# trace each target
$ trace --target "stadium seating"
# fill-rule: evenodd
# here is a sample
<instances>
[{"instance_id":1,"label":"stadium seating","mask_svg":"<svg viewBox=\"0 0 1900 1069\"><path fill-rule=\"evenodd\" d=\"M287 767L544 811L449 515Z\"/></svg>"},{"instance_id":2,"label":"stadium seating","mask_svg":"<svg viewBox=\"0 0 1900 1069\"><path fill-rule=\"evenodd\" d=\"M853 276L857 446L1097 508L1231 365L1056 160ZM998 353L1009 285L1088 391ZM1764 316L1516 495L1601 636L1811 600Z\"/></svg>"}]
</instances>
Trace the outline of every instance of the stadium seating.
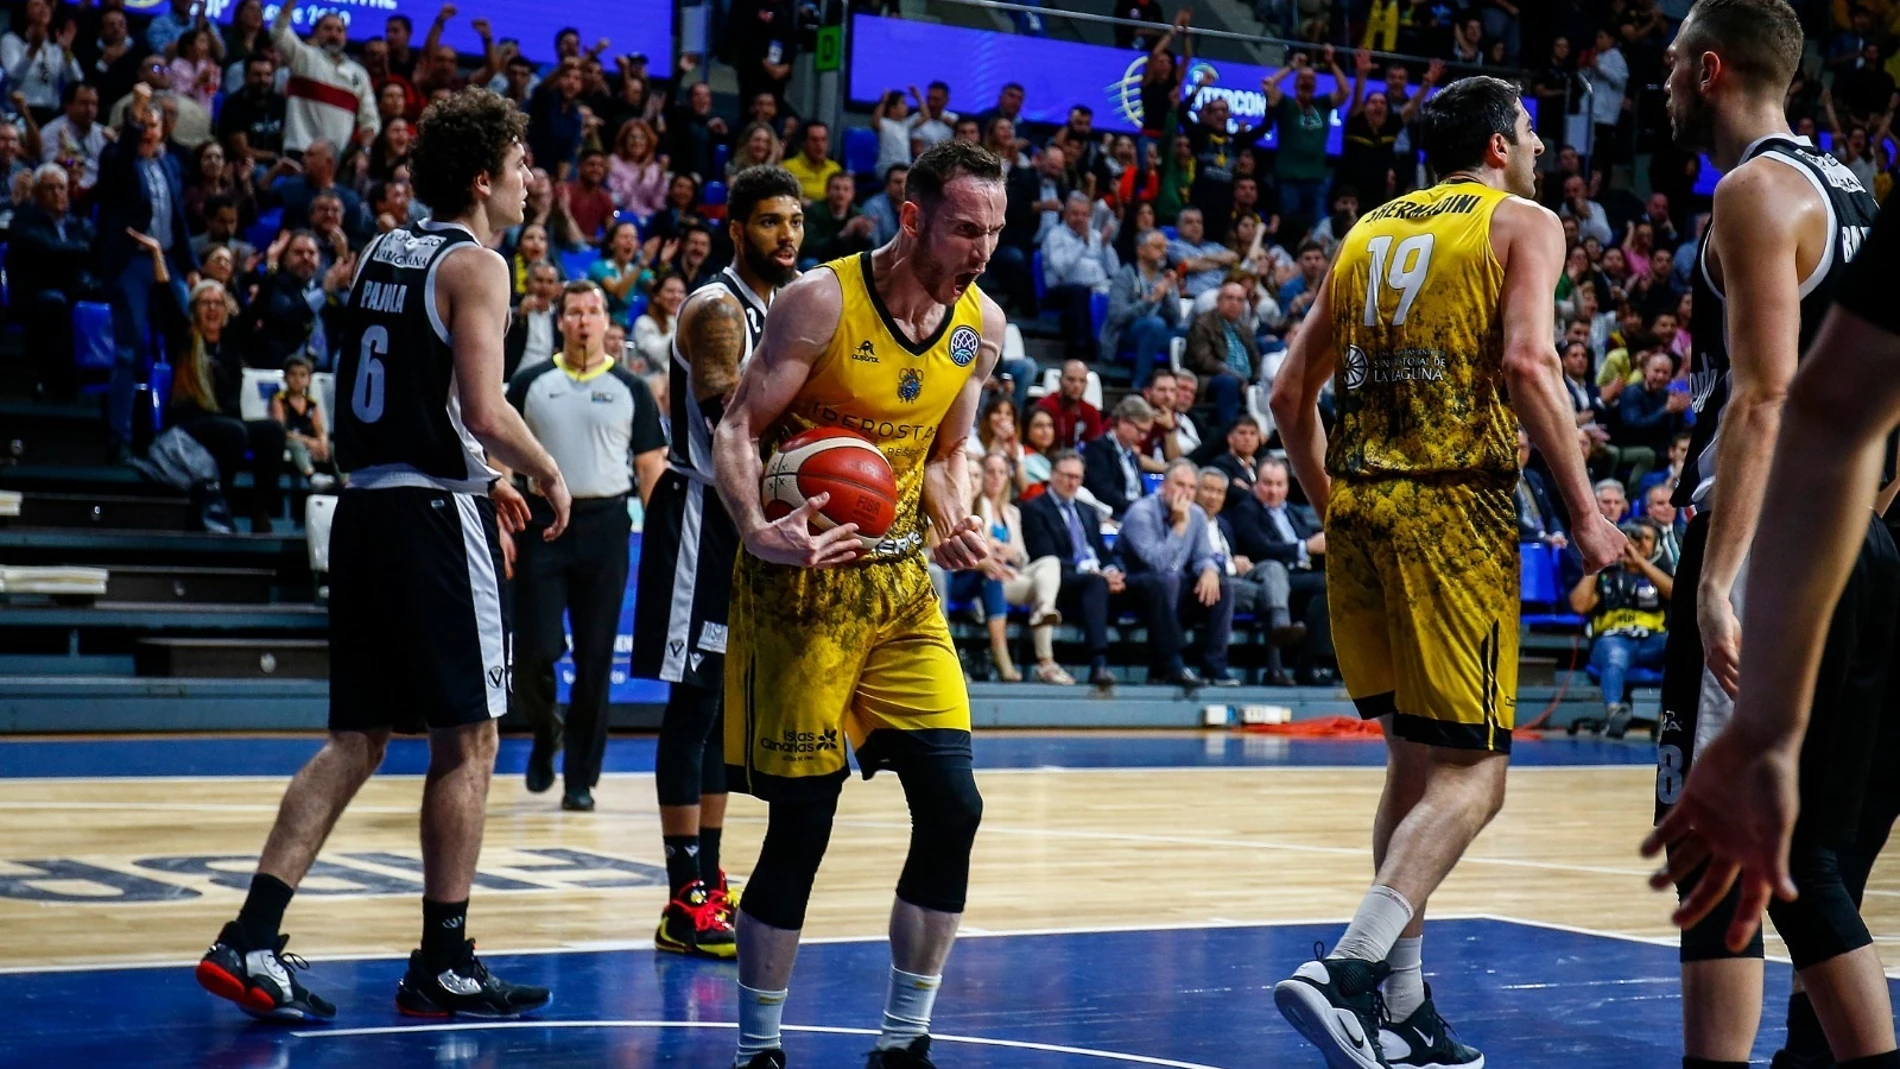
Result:
<instances>
[{"instance_id":1,"label":"stadium seating","mask_svg":"<svg viewBox=\"0 0 1900 1069\"><path fill-rule=\"evenodd\" d=\"M875 180L882 176L876 176L876 166L879 153L878 136L874 130L862 127L849 127L843 133L843 164L846 171L856 176L867 176Z\"/></svg>"}]
</instances>

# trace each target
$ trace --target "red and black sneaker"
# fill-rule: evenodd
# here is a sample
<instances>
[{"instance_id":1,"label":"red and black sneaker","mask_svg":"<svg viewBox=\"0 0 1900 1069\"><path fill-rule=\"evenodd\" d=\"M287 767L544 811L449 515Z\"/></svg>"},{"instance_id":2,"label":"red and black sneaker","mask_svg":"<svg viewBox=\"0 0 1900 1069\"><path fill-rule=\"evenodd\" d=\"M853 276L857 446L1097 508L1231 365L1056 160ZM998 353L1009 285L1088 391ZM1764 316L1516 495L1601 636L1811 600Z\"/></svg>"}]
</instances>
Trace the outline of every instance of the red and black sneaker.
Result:
<instances>
[{"instance_id":1,"label":"red and black sneaker","mask_svg":"<svg viewBox=\"0 0 1900 1069\"><path fill-rule=\"evenodd\" d=\"M736 925L738 910L742 889L731 885L728 881L725 871L721 868L718 872L717 882L708 886L708 895L712 902L719 907L729 924Z\"/></svg>"},{"instance_id":2,"label":"red and black sneaker","mask_svg":"<svg viewBox=\"0 0 1900 1069\"><path fill-rule=\"evenodd\" d=\"M294 970L308 969L308 963L296 955L283 952L289 936L279 936L273 948L251 948L238 924L229 921L196 967L196 981L211 994L235 1003L243 1012L260 1019L284 1021L328 1021L335 1018L335 1006L303 988L294 978Z\"/></svg>"},{"instance_id":3,"label":"red and black sneaker","mask_svg":"<svg viewBox=\"0 0 1900 1069\"><path fill-rule=\"evenodd\" d=\"M729 961L737 956L733 925L722 904L724 898L716 900L701 880L688 885L666 906L654 938L656 949L672 953Z\"/></svg>"}]
</instances>

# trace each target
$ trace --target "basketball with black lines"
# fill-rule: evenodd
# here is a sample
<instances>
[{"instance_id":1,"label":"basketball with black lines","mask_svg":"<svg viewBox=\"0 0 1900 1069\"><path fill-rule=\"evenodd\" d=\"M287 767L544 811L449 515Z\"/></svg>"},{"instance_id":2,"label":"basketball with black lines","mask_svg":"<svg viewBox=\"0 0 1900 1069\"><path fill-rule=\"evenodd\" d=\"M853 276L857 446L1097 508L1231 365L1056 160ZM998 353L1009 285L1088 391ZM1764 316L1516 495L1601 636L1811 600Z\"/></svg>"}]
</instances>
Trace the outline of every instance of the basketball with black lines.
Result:
<instances>
[{"instance_id":1,"label":"basketball with black lines","mask_svg":"<svg viewBox=\"0 0 1900 1069\"><path fill-rule=\"evenodd\" d=\"M869 440L847 429L812 428L787 439L767 463L762 481L763 506L768 519L778 520L821 493L830 495L824 506L812 515L810 526L815 533L848 523L857 525L857 534L868 552L886 536L895 521L898 493L893 470L881 450Z\"/></svg>"}]
</instances>

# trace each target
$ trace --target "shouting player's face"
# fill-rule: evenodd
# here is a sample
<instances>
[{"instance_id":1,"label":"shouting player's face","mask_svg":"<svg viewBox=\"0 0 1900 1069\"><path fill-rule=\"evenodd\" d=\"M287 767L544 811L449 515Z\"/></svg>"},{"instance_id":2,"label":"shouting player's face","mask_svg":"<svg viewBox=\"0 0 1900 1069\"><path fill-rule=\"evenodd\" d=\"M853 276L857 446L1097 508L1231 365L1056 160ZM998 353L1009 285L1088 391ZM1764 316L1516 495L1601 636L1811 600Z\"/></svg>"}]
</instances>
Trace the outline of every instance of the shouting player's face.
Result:
<instances>
[{"instance_id":1,"label":"shouting player's face","mask_svg":"<svg viewBox=\"0 0 1900 1069\"><path fill-rule=\"evenodd\" d=\"M804 216L802 206L795 197L781 196L763 199L752 210L749 217L734 236L749 272L771 287L784 286L796 276L797 253L804 234Z\"/></svg>"},{"instance_id":2,"label":"shouting player's face","mask_svg":"<svg viewBox=\"0 0 1900 1069\"><path fill-rule=\"evenodd\" d=\"M1004 185L1000 182L988 182L965 175L953 179L945 185L942 201L927 216L915 202L905 202L901 226L917 245L913 268L921 285L938 303L951 304L960 298L985 270L1003 229L1005 208Z\"/></svg>"}]
</instances>

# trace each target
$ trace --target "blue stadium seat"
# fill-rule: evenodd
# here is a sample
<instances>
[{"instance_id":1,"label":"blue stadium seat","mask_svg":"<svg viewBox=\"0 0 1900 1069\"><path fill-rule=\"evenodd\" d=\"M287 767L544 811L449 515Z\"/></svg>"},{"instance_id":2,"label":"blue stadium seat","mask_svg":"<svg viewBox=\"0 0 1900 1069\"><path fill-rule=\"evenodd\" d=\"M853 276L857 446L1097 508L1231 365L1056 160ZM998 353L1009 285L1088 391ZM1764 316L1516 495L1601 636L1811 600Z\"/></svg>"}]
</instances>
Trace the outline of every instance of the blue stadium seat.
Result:
<instances>
[{"instance_id":1,"label":"blue stadium seat","mask_svg":"<svg viewBox=\"0 0 1900 1069\"><path fill-rule=\"evenodd\" d=\"M1096 338L1100 337L1108 312L1109 297L1107 293L1101 292L1093 292L1090 299L1090 310L1092 329L1091 337Z\"/></svg>"},{"instance_id":2,"label":"blue stadium seat","mask_svg":"<svg viewBox=\"0 0 1900 1069\"><path fill-rule=\"evenodd\" d=\"M721 181L714 180L706 183L703 191L702 202L704 206L723 206L727 200L727 186Z\"/></svg>"},{"instance_id":3,"label":"blue stadium seat","mask_svg":"<svg viewBox=\"0 0 1900 1069\"><path fill-rule=\"evenodd\" d=\"M561 251L560 258L563 270L569 280L586 279L591 266L601 258L598 249L587 248L579 251Z\"/></svg>"},{"instance_id":4,"label":"blue stadium seat","mask_svg":"<svg viewBox=\"0 0 1900 1069\"><path fill-rule=\"evenodd\" d=\"M637 293L630 295L628 316L629 322L635 320L646 312L649 302L648 298L645 294Z\"/></svg>"},{"instance_id":5,"label":"blue stadium seat","mask_svg":"<svg viewBox=\"0 0 1900 1069\"><path fill-rule=\"evenodd\" d=\"M165 414L171 392L173 373L171 365L167 363L155 363L149 371L149 415L152 431L156 434L164 429Z\"/></svg>"},{"instance_id":6,"label":"blue stadium seat","mask_svg":"<svg viewBox=\"0 0 1900 1069\"><path fill-rule=\"evenodd\" d=\"M1159 228L1170 241L1178 240L1178 231L1176 226L1163 226Z\"/></svg>"},{"instance_id":7,"label":"blue stadium seat","mask_svg":"<svg viewBox=\"0 0 1900 1069\"><path fill-rule=\"evenodd\" d=\"M724 174L730 158L730 147L722 142L715 145L713 152L714 172L718 174Z\"/></svg>"},{"instance_id":8,"label":"blue stadium seat","mask_svg":"<svg viewBox=\"0 0 1900 1069\"><path fill-rule=\"evenodd\" d=\"M255 221L246 233L245 240L260 250L265 250L280 231L284 212L280 206L261 211Z\"/></svg>"},{"instance_id":9,"label":"blue stadium seat","mask_svg":"<svg viewBox=\"0 0 1900 1069\"><path fill-rule=\"evenodd\" d=\"M1035 296L1039 307L1043 303L1046 292L1046 282L1044 270L1043 253L1039 249L1032 254L1030 267L1032 275Z\"/></svg>"},{"instance_id":10,"label":"blue stadium seat","mask_svg":"<svg viewBox=\"0 0 1900 1069\"><path fill-rule=\"evenodd\" d=\"M1145 473L1141 475L1144 495L1153 495L1159 491L1165 480L1165 475L1161 473Z\"/></svg>"},{"instance_id":11,"label":"blue stadium seat","mask_svg":"<svg viewBox=\"0 0 1900 1069\"><path fill-rule=\"evenodd\" d=\"M73 310L73 325L75 364L81 370L110 371L115 361L115 340L110 307L107 303L82 301L75 304Z\"/></svg>"},{"instance_id":12,"label":"blue stadium seat","mask_svg":"<svg viewBox=\"0 0 1900 1069\"><path fill-rule=\"evenodd\" d=\"M855 175L875 175L879 152L877 133L869 128L849 127L843 131L843 163L845 170ZM881 181L883 176L875 176Z\"/></svg>"},{"instance_id":13,"label":"blue stadium seat","mask_svg":"<svg viewBox=\"0 0 1900 1069\"><path fill-rule=\"evenodd\" d=\"M1522 602L1540 605L1554 605L1559 599L1555 551L1541 542L1520 543L1521 567L1520 598Z\"/></svg>"}]
</instances>

